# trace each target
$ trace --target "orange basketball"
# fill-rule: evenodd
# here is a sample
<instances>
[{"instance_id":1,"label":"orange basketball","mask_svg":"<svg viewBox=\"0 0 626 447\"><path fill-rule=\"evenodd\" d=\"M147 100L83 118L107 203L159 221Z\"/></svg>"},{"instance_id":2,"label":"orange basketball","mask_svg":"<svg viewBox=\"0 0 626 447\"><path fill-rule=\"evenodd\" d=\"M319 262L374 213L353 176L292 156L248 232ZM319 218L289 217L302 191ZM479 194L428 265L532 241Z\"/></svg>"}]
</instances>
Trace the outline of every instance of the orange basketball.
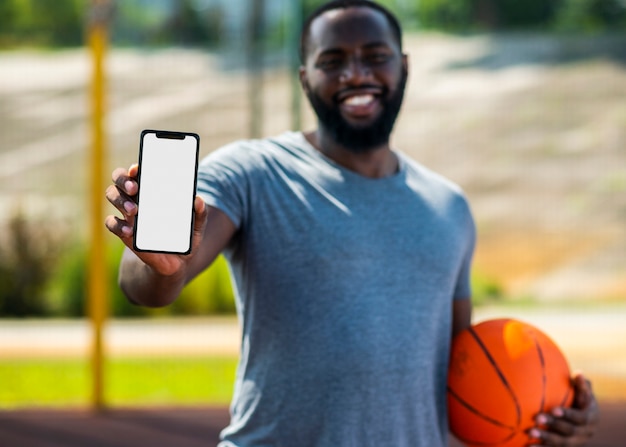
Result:
<instances>
[{"instance_id":1,"label":"orange basketball","mask_svg":"<svg viewBox=\"0 0 626 447\"><path fill-rule=\"evenodd\" d=\"M468 447L522 447L530 442L527 431L535 425L534 418L538 413L547 411L556 406L570 406L573 398L568 363L558 347L547 335L531 325L512 319L497 319L482 322L463 331L453 340L448 381L448 405L451 432Z\"/></svg>"}]
</instances>

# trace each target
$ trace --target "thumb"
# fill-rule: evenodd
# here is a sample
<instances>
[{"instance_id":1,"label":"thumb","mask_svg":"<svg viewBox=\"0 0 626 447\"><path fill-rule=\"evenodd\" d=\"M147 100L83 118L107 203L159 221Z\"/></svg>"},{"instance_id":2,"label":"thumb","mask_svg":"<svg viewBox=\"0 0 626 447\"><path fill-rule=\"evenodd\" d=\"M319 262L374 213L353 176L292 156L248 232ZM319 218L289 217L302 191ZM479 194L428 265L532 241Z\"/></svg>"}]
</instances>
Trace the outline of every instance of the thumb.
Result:
<instances>
[{"instance_id":1,"label":"thumb","mask_svg":"<svg viewBox=\"0 0 626 447\"><path fill-rule=\"evenodd\" d=\"M194 224L193 233L194 240L199 238L200 239L202 238L206 224L208 212L206 203L204 201L200 196L196 196L194 202Z\"/></svg>"},{"instance_id":2,"label":"thumb","mask_svg":"<svg viewBox=\"0 0 626 447\"><path fill-rule=\"evenodd\" d=\"M584 408L588 407L591 402L592 398L591 384L582 373L578 373L573 377L573 382L575 393L574 408Z\"/></svg>"}]
</instances>

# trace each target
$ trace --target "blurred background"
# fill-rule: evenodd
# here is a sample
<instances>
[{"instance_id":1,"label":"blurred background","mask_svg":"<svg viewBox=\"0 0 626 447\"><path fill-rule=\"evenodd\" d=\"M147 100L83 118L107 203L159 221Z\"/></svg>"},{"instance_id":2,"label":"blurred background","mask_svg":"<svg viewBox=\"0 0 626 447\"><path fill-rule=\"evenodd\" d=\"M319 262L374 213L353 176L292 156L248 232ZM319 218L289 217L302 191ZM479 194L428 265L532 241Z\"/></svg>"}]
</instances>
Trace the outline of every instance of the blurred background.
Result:
<instances>
[{"instance_id":1,"label":"blurred background","mask_svg":"<svg viewBox=\"0 0 626 447\"><path fill-rule=\"evenodd\" d=\"M43 407L87 407L93 404L92 329L88 317L88 269L92 244L89 220L93 213L93 117L94 47L87 44L95 22L105 29L109 47L103 52L103 173L99 196L103 214L114 212L103 200L112 169L136 162L140 130L151 128L197 132L201 137L201 156L235 139L269 136L290 129L312 129L316 122L297 85L297 40L302 16L324 1L264 0L136 0L90 2L86 0L0 0L0 409ZM573 369L586 372L602 400L626 400L626 0L387 0L382 2L402 18L411 75L393 142L397 148L461 185L470 199L478 226L479 238L474 268L475 320L509 315L537 325L560 344ZM127 304L115 282L122 246L99 223L105 242L96 255L104 261L107 321L103 326L103 402L110 406L186 405L226 404L230 399L239 340L228 270L222 259L188 286L174 306L151 311Z\"/></svg>"}]
</instances>

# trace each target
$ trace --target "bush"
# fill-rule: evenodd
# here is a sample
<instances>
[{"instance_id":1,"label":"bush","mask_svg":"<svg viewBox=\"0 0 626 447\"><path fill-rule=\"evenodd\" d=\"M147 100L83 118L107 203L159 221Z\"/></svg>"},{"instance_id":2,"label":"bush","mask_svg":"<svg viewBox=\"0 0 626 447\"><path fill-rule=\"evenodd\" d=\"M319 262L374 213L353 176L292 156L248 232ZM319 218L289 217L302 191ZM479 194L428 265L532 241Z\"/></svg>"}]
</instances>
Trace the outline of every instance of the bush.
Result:
<instances>
[{"instance_id":1,"label":"bush","mask_svg":"<svg viewBox=\"0 0 626 447\"><path fill-rule=\"evenodd\" d=\"M478 306L490 303L501 301L504 299L504 291L501 285L494 279L480 272L474 271L471 278L472 288L472 301L475 306Z\"/></svg>"},{"instance_id":2,"label":"bush","mask_svg":"<svg viewBox=\"0 0 626 447\"><path fill-rule=\"evenodd\" d=\"M0 245L0 316L11 317L44 316L48 313L50 307L45 295L45 286L52 271L55 260L62 247L62 234L57 230L60 226L53 223L27 219L21 210L17 210L9 220L6 229L2 234L3 239Z\"/></svg>"},{"instance_id":3,"label":"bush","mask_svg":"<svg viewBox=\"0 0 626 447\"><path fill-rule=\"evenodd\" d=\"M107 248L106 258L110 314L115 317L182 315L203 315L233 313L235 308L229 273L225 260L220 256L211 267L202 273L185 287L177 301L171 305L163 308L153 309L134 305L128 302L117 283L119 263L124 247L119 241L113 239ZM49 294L55 310L54 314L60 316L79 317L87 314L87 280L88 252L85 244L74 244L61 259L49 285Z\"/></svg>"}]
</instances>

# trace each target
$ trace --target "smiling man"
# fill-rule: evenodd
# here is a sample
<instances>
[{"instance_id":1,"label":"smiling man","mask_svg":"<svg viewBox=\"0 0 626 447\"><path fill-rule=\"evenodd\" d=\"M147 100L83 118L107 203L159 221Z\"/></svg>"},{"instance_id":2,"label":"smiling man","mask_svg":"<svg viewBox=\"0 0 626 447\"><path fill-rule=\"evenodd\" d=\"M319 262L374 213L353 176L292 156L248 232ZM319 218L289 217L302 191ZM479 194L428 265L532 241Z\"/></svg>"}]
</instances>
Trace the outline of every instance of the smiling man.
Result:
<instances>
[{"instance_id":1,"label":"smiling man","mask_svg":"<svg viewBox=\"0 0 626 447\"><path fill-rule=\"evenodd\" d=\"M475 241L475 229L468 203L458 187L390 146L390 135L401 106L407 75L407 57L402 50L402 35L396 18L376 3L356 0L329 2L313 13L302 28L300 80L318 119L318 128L310 132L288 132L271 139L235 142L210 154L200 165L192 255L185 256L132 252L132 235L136 212L137 167L116 170L106 197L123 215L107 217L107 227L127 245L120 270L120 285L133 303L159 307L174 302L184 285L211 264L219 253L224 253L230 265L243 335L229 426L222 431L220 447L290 446L303 447L446 447L448 443L445 391L451 337L471 323L470 267ZM578 378L576 409L561 409L540 419L545 429L532 431L546 445L581 446L591 433L598 414L588 382Z\"/></svg>"}]
</instances>

